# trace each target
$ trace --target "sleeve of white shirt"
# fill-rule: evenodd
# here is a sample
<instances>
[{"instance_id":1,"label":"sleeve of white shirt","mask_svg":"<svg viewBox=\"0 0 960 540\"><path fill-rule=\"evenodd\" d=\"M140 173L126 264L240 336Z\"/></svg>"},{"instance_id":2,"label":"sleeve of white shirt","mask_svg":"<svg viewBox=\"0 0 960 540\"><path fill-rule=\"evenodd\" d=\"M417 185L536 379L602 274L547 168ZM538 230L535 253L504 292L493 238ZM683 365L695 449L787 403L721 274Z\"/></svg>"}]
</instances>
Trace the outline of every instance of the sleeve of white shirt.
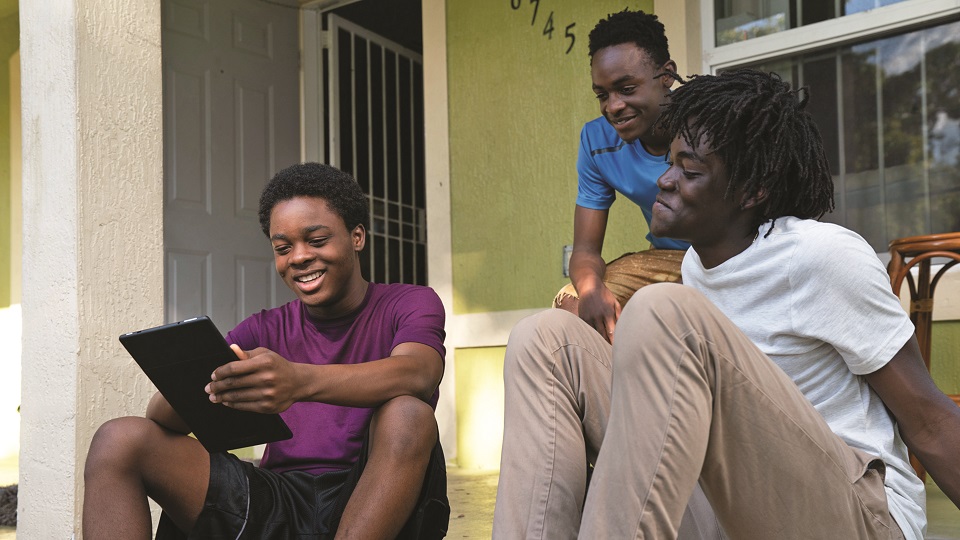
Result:
<instances>
[{"instance_id":1,"label":"sleeve of white shirt","mask_svg":"<svg viewBox=\"0 0 960 540\"><path fill-rule=\"evenodd\" d=\"M914 327L898 299L892 292L888 275L872 248L858 234L840 227L831 225L819 228L816 234L806 235L796 247L797 251L792 258L790 277L792 293L790 310L793 326L797 332L830 343L841 354L852 373L859 375L871 373L886 365L914 333Z\"/></svg>"}]
</instances>

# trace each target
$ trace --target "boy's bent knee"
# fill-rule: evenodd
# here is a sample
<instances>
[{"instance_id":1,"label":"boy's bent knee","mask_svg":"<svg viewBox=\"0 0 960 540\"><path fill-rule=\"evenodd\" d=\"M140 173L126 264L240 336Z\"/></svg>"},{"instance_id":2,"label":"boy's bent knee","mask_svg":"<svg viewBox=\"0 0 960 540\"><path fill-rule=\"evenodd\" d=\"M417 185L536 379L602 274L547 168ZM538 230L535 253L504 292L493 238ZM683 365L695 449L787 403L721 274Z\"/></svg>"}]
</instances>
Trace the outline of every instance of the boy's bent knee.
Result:
<instances>
[{"instance_id":1,"label":"boy's bent knee","mask_svg":"<svg viewBox=\"0 0 960 540\"><path fill-rule=\"evenodd\" d=\"M535 361L539 359L549 360L542 353L546 351L553 351L565 345L582 341L577 336L585 333L592 336L593 329L588 327L578 316L561 309L548 309L525 318L518 322L511 331L507 345L506 365L505 370L510 370L509 365L514 363Z\"/></svg>"},{"instance_id":2,"label":"boy's bent knee","mask_svg":"<svg viewBox=\"0 0 960 540\"><path fill-rule=\"evenodd\" d=\"M122 417L109 420L100 426L96 432L91 442L91 454L95 451L108 451L121 450L141 445L149 438L150 432L159 427L153 421L140 417Z\"/></svg>"},{"instance_id":3,"label":"boy's bent knee","mask_svg":"<svg viewBox=\"0 0 960 540\"><path fill-rule=\"evenodd\" d=\"M691 287L675 283L657 283L639 289L624 309L621 315L621 321L648 312L661 312L665 310L681 312L691 309L697 310L701 302L709 302L700 292Z\"/></svg>"},{"instance_id":4,"label":"boy's bent knee","mask_svg":"<svg viewBox=\"0 0 960 540\"><path fill-rule=\"evenodd\" d=\"M680 298L686 296L688 292L699 293L691 287L676 283L655 283L637 290L633 297L638 302L629 302L628 306L634 304L658 304L665 299Z\"/></svg>"},{"instance_id":5,"label":"boy's bent knee","mask_svg":"<svg viewBox=\"0 0 960 540\"><path fill-rule=\"evenodd\" d=\"M101 467L124 468L133 465L143 450L144 446L150 445L154 434L159 433L160 428L153 421L140 417L122 417L107 421L98 428L91 441L85 468L85 475L95 474Z\"/></svg>"},{"instance_id":6,"label":"boy's bent knee","mask_svg":"<svg viewBox=\"0 0 960 540\"><path fill-rule=\"evenodd\" d=\"M396 422L405 423L409 422L418 423L427 418L434 419L434 412L431 406L425 402L413 396L405 395L396 397L385 402L377 408L375 415L381 418L388 417Z\"/></svg>"},{"instance_id":7,"label":"boy's bent knee","mask_svg":"<svg viewBox=\"0 0 960 540\"><path fill-rule=\"evenodd\" d=\"M509 337L509 342L518 344L547 339L552 335L568 333L564 330L572 325L584 324L579 317L565 310L559 309L548 309L524 318L517 323L512 330Z\"/></svg>"},{"instance_id":8,"label":"boy's bent knee","mask_svg":"<svg viewBox=\"0 0 960 540\"><path fill-rule=\"evenodd\" d=\"M408 450L418 454L422 452L429 453L438 439L438 428L432 407L421 400L411 396L399 396L388 401L381 405L374 414L371 424L371 435L374 445L390 447L399 450Z\"/></svg>"}]
</instances>

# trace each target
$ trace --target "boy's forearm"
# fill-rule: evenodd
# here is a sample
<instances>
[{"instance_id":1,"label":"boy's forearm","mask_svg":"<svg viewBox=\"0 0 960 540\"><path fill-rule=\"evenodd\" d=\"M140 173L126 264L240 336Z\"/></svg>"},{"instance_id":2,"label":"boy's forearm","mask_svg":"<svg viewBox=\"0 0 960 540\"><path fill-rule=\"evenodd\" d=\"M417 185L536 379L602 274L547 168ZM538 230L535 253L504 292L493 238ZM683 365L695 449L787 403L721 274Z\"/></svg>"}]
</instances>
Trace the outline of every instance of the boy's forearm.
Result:
<instances>
[{"instance_id":1,"label":"boy's forearm","mask_svg":"<svg viewBox=\"0 0 960 540\"><path fill-rule=\"evenodd\" d=\"M937 416L939 421L935 422L936 428L931 429L922 441L915 441L913 434L902 434L907 444L939 487L956 506L960 509L960 470L956 466L957 448L960 448L960 407L956 407L952 402L945 400L950 407L944 407L944 413Z\"/></svg>"},{"instance_id":2,"label":"boy's forearm","mask_svg":"<svg viewBox=\"0 0 960 540\"><path fill-rule=\"evenodd\" d=\"M571 257L570 266L570 275L571 281L577 290L579 294L583 294L592 288L601 285L605 270L605 263L599 255L580 253L576 253Z\"/></svg>"}]
</instances>

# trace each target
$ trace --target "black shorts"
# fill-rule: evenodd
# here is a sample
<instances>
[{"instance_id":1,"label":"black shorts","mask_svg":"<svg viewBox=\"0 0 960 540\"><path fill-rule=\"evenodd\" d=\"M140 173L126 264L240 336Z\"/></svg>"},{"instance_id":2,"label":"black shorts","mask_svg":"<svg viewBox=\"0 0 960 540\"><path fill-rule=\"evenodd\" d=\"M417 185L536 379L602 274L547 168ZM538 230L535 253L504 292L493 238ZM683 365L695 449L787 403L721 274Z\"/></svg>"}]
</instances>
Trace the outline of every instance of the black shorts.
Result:
<instances>
[{"instance_id":1,"label":"black shorts","mask_svg":"<svg viewBox=\"0 0 960 540\"><path fill-rule=\"evenodd\" d=\"M299 471L276 473L262 469L226 453L212 454L209 486L203 508L193 529L187 535L179 530L166 514L162 514L156 536L158 540L201 539L278 539L282 538L325 539L334 537L343 511L364 469L368 457L365 443L357 463L350 469L316 475ZM449 504L447 499L445 461L438 442L432 453L418 503L397 539L440 539L446 534L449 517Z\"/></svg>"}]
</instances>

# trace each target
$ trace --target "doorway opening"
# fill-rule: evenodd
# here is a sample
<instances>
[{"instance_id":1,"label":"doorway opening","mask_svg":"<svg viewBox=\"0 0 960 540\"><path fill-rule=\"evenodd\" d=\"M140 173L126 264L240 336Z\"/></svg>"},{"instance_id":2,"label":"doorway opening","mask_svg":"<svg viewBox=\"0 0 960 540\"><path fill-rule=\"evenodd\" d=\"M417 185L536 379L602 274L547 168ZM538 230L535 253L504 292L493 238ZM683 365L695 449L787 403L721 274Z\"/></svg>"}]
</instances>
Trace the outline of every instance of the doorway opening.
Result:
<instances>
[{"instance_id":1,"label":"doorway opening","mask_svg":"<svg viewBox=\"0 0 960 540\"><path fill-rule=\"evenodd\" d=\"M425 193L421 8L419 0L365 0L304 18L304 68L305 156L333 165L355 176L368 198L371 220L367 238L368 247L360 254L365 279L382 283L427 284L426 221L426 197Z\"/></svg>"}]
</instances>

